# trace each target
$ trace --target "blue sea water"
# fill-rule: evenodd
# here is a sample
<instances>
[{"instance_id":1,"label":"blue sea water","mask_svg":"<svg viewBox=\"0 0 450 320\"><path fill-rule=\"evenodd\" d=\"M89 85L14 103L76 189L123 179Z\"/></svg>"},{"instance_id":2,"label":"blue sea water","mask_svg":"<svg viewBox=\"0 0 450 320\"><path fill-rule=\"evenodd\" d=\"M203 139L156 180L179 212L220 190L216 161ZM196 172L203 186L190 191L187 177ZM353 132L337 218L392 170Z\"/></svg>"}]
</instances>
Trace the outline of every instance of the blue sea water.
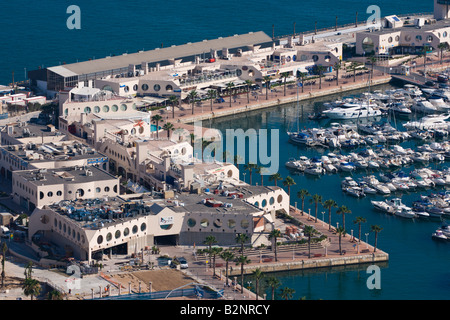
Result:
<instances>
[{"instance_id":1,"label":"blue sea water","mask_svg":"<svg viewBox=\"0 0 450 320\"><path fill-rule=\"evenodd\" d=\"M152 49L157 47L175 45L261 30L271 36L273 24L276 36L292 33L294 21L298 32L313 29L316 20L318 28L334 26L336 15L340 24L353 23L357 11L359 22L366 19L371 15L365 11L369 5L379 5L382 16L418 12L432 12L433 1L400 1L379 0L375 1L335 1L313 0L293 1L289 0L229 1L141 1L133 0L123 1L49 0L33 1L16 0L12 1L2 1L0 11L0 29L3 37L0 43L0 84L11 83L13 70L16 81L25 79L27 71L61 64ZM381 266L381 290L369 290L366 285L368 275L365 268L355 268L323 270L319 272L288 272L279 274L282 285L295 288L294 298L345 300L364 299L450 299L449 244L433 242L430 236L439 224L435 221L408 221L373 211L368 198L354 199L343 195L339 186L342 177L338 175L312 179L299 174L295 178L297 185L290 191L295 195L300 188L307 188L311 194L320 193L324 199L333 198L341 205L347 205L353 212L348 221L357 216L365 216L368 221L363 232L368 232L369 225L378 224L383 228L378 240L378 247L390 254L390 263ZM212 125L222 129L229 128L264 128L280 130L280 172L285 178L289 173L283 165L290 157L317 155L317 151L303 149L287 143L286 131L291 130L297 110L295 105L273 108L215 121ZM66 13L67 6L77 4L81 10L81 30L69 30L65 24L70 15ZM313 104L303 102L305 114L320 106L320 99ZM407 204L416 199L417 194L405 194L402 199ZM301 126L314 126L318 124L302 119ZM373 244L373 233L368 241Z\"/></svg>"},{"instance_id":2,"label":"blue sea water","mask_svg":"<svg viewBox=\"0 0 450 320\"><path fill-rule=\"evenodd\" d=\"M263 31L271 36L273 24L275 36L292 34L294 21L297 32L313 30L315 21L318 28L333 27L337 15L339 24L353 23L358 11L358 21L366 20L372 13L365 12L370 5L378 5L382 16L393 14L406 14L414 12L431 12L433 8L433 1L409 1L407 6L404 1L372 0L355 1L351 0L332 1L320 0L304 0L300 1L284 0L215 1L195 0L152 1L130 0L126 1L112 0L107 1L101 0L92 1L82 0L67 1L45 0L35 1L16 0L0 2L0 30L2 37L0 44L0 84L11 83L13 70L15 81L25 80L26 71L62 64L101 58L107 56L153 49L162 45L169 46L251 32ZM81 12L81 29L67 29L67 20L72 15L66 12L69 5L77 5Z\"/></svg>"},{"instance_id":3,"label":"blue sea water","mask_svg":"<svg viewBox=\"0 0 450 320\"><path fill-rule=\"evenodd\" d=\"M308 120L307 115L323 108L323 102L341 98L341 94L299 103L298 108L296 103L251 112L247 114L219 118L211 123L205 121L203 125L221 129L225 137L225 129L231 128L279 130L279 172L283 178L289 175L294 178L296 185L291 188L291 204L300 207L300 200L295 196L300 189L307 189L310 194L320 194L324 200L333 199L340 205L345 205L353 212L346 216L346 230L349 235L353 231L356 237L359 227L351 222L358 216L368 219L362 226L362 240L366 241L367 232L369 244L374 245L374 233L370 231L370 225L379 225L383 230L379 233L377 247L389 254L389 261L379 265L380 269L381 289L368 289L367 281L373 272L367 273L367 266L325 269L313 271L295 271L276 273L282 283L280 288L289 287L295 290L294 299L305 298L309 300L319 299L330 300L405 300L450 299L450 273L448 267L450 260L450 244L432 240L431 235L442 223L438 220L410 220L384 214L373 209L370 200L382 200L386 197L378 195L369 195L365 198L357 199L342 193L340 185L342 179L349 173L327 174L321 177L313 177L299 173L295 174L287 169L284 164L292 157L297 158L302 155L310 157L323 155L331 151L324 149L307 148L289 143L287 132L296 130L297 126L296 120L298 112L303 109L303 116L299 117L299 128L308 127L326 126L330 124L330 119L319 122ZM414 192L404 193L396 192L387 199L397 196L402 198L403 203L410 205L419 198L419 193ZM365 175L372 174L379 177L379 172L363 170L350 174L355 180ZM410 141L401 143L403 147L414 147L417 142ZM443 191L446 189L431 189L423 192L424 195ZM340 222L342 218L333 212L332 223ZM448 161L441 164L433 164L432 167L442 168L448 166ZM310 205L307 200L304 207L314 213L314 205ZM403 168L403 172L409 172L415 168L415 165ZM260 175L253 174L253 183L260 181ZM325 211L325 221L328 221L327 211L320 207L318 212ZM359 95L362 91L355 91L344 95ZM375 88L383 90L392 87L387 85ZM401 128L402 121L396 119L395 123ZM269 298L272 292L267 288L265 292ZM254 287L254 280L249 276L245 282L252 281ZM249 182L249 178L241 174L241 178ZM264 183L269 183L267 176Z\"/></svg>"}]
</instances>

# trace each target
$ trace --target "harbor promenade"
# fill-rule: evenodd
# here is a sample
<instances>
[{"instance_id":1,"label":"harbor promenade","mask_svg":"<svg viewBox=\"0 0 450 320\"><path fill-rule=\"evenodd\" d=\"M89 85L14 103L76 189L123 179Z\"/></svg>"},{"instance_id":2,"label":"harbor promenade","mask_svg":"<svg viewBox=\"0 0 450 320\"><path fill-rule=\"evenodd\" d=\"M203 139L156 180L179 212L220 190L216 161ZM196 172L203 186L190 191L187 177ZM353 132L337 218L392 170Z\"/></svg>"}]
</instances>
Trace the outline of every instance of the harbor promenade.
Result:
<instances>
[{"instance_id":1,"label":"harbor promenade","mask_svg":"<svg viewBox=\"0 0 450 320\"><path fill-rule=\"evenodd\" d=\"M317 79L305 80L303 88L297 88L295 83L286 84L286 95L283 84L272 87L267 94L265 88L250 92L250 96L243 92L233 95L230 103L229 96L223 97L224 101L219 103L215 101L211 104L211 100L204 100L196 103L192 115L192 104L183 102L175 107L174 115L171 110L160 109L152 111L152 115L160 114L164 122L179 123L192 123L196 121L206 120L248 112L254 110L267 108L289 103L301 102L320 97L363 89L379 85L386 84L392 81L394 74L389 70L402 62L392 63L388 66L383 61L379 61L374 68L372 79L369 84L371 66L366 64L366 69L358 70L353 78L353 71L340 70L337 82L335 72L327 74L322 78L322 83ZM424 59L420 56L412 56L407 63L411 68L411 73L420 74L425 69L427 74L444 70L450 66L450 53L445 52L441 64L439 51L427 56L427 62L424 69ZM366 58L361 57L352 59L361 63L367 63ZM434 77L424 76L430 80Z\"/></svg>"}]
</instances>

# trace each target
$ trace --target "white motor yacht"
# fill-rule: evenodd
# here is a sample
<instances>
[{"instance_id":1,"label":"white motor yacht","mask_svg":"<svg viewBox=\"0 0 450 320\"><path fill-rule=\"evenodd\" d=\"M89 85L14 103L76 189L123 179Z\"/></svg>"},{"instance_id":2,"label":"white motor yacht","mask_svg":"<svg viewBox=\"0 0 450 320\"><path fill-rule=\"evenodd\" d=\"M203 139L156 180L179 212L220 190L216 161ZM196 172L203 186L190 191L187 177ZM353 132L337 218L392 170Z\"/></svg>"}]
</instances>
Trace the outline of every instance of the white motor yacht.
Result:
<instances>
[{"instance_id":1,"label":"white motor yacht","mask_svg":"<svg viewBox=\"0 0 450 320\"><path fill-rule=\"evenodd\" d=\"M429 102L435 106L437 111L440 112L449 112L450 110L450 105L446 103L442 97L437 96L433 95L428 100Z\"/></svg>"},{"instance_id":2,"label":"white motor yacht","mask_svg":"<svg viewBox=\"0 0 450 320\"><path fill-rule=\"evenodd\" d=\"M384 201L376 201L372 200L371 202L374 208L380 211L387 213L393 214L395 210L394 209L393 207Z\"/></svg>"},{"instance_id":3,"label":"white motor yacht","mask_svg":"<svg viewBox=\"0 0 450 320\"><path fill-rule=\"evenodd\" d=\"M430 113L435 113L438 111L435 105L434 106L431 102L424 98L416 98L418 99L414 99L414 101L411 107L411 110L416 112L429 114Z\"/></svg>"},{"instance_id":4,"label":"white motor yacht","mask_svg":"<svg viewBox=\"0 0 450 320\"><path fill-rule=\"evenodd\" d=\"M323 111L326 116L331 119L340 120L352 119L374 117L383 115L382 113L378 108L377 104L363 102L361 103L346 103L338 107Z\"/></svg>"}]
</instances>

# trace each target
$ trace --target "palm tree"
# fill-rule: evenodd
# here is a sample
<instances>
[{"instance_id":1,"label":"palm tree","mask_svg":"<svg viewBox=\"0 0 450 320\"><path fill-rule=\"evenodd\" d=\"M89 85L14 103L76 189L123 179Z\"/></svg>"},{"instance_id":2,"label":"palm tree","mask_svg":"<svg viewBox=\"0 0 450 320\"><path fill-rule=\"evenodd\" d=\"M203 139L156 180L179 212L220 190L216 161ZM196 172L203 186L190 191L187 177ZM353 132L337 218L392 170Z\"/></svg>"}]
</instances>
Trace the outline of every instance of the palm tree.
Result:
<instances>
[{"instance_id":1,"label":"palm tree","mask_svg":"<svg viewBox=\"0 0 450 320\"><path fill-rule=\"evenodd\" d=\"M339 70L342 68L341 61L335 63L334 68L336 72L336 85L339 86Z\"/></svg>"},{"instance_id":2,"label":"palm tree","mask_svg":"<svg viewBox=\"0 0 450 320\"><path fill-rule=\"evenodd\" d=\"M174 125L172 123L168 122L166 122L163 127L164 128L162 129L167 131L167 137L169 140L170 136L170 131L173 131L174 129Z\"/></svg>"},{"instance_id":3,"label":"palm tree","mask_svg":"<svg viewBox=\"0 0 450 320\"><path fill-rule=\"evenodd\" d=\"M285 287L284 287L281 292L281 297L286 300L292 299L293 295L295 292L295 290L291 288Z\"/></svg>"},{"instance_id":4,"label":"palm tree","mask_svg":"<svg viewBox=\"0 0 450 320\"><path fill-rule=\"evenodd\" d=\"M374 67L377 60L378 59L374 56L370 56L372 57L368 57L368 59L371 63L371 77L373 80Z\"/></svg>"},{"instance_id":5,"label":"palm tree","mask_svg":"<svg viewBox=\"0 0 450 320\"><path fill-rule=\"evenodd\" d=\"M282 176L278 172L274 174L273 174L269 177L269 181L274 181L275 186L277 186L277 181L283 180Z\"/></svg>"},{"instance_id":6,"label":"palm tree","mask_svg":"<svg viewBox=\"0 0 450 320\"><path fill-rule=\"evenodd\" d=\"M307 73L301 72L298 71L297 74L297 79L301 78L299 79L301 79L302 89L302 94L304 91L304 81L307 75Z\"/></svg>"},{"instance_id":7,"label":"palm tree","mask_svg":"<svg viewBox=\"0 0 450 320\"><path fill-rule=\"evenodd\" d=\"M194 90L192 90L188 93L188 97L192 104L192 114L193 116L194 112L195 101L198 95L196 91Z\"/></svg>"},{"instance_id":8,"label":"palm tree","mask_svg":"<svg viewBox=\"0 0 450 320\"><path fill-rule=\"evenodd\" d=\"M281 235L281 231L278 229L274 229L270 232L269 237L270 241L272 238L274 241L274 247L275 261L278 261L277 256L277 238L279 238L283 235Z\"/></svg>"},{"instance_id":9,"label":"palm tree","mask_svg":"<svg viewBox=\"0 0 450 320\"><path fill-rule=\"evenodd\" d=\"M339 236L339 253L342 254L341 239L343 235L345 237L346 232L344 227L343 226L339 226L336 230L336 232Z\"/></svg>"},{"instance_id":10,"label":"palm tree","mask_svg":"<svg viewBox=\"0 0 450 320\"><path fill-rule=\"evenodd\" d=\"M373 252L376 252L377 247L377 243L378 233L382 231L383 230L380 226L376 225L372 225L371 227L371 231L375 233L375 237L374 250Z\"/></svg>"},{"instance_id":11,"label":"palm tree","mask_svg":"<svg viewBox=\"0 0 450 320\"><path fill-rule=\"evenodd\" d=\"M306 225L304 228L304 233L308 238L308 258L311 258L311 237L317 233L317 231L312 226Z\"/></svg>"},{"instance_id":12,"label":"palm tree","mask_svg":"<svg viewBox=\"0 0 450 320\"><path fill-rule=\"evenodd\" d=\"M356 70L358 66L358 63L354 62L352 62L350 66L350 68L353 72L353 81L356 82Z\"/></svg>"},{"instance_id":13,"label":"palm tree","mask_svg":"<svg viewBox=\"0 0 450 320\"><path fill-rule=\"evenodd\" d=\"M60 291L56 290L51 290L53 291L48 292L47 299L50 300L63 300L63 297Z\"/></svg>"},{"instance_id":14,"label":"palm tree","mask_svg":"<svg viewBox=\"0 0 450 320\"><path fill-rule=\"evenodd\" d=\"M225 250L220 253L220 257L225 261L226 265L226 283L227 287L229 283L228 274L228 270L229 262L235 259L235 256L233 252L229 250Z\"/></svg>"},{"instance_id":15,"label":"palm tree","mask_svg":"<svg viewBox=\"0 0 450 320\"><path fill-rule=\"evenodd\" d=\"M242 163L243 158L238 155L234 155L234 164L239 170L239 165L241 161Z\"/></svg>"},{"instance_id":16,"label":"palm tree","mask_svg":"<svg viewBox=\"0 0 450 320\"><path fill-rule=\"evenodd\" d=\"M235 85L233 82L230 82L226 84L226 87L228 91L230 96L229 97L230 109L232 106L232 90Z\"/></svg>"},{"instance_id":17,"label":"palm tree","mask_svg":"<svg viewBox=\"0 0 450 320\"><path fill-rule=\"evenodd\" d=\"M327 209L328 209L328 215L329 231L331 231L331 209L334 208L338 207L337 203L333 199L329 199L324 202L323 203L324 208Z\"/></svg>"},{"instance_id":18,"label":"palm tree","mask_svg":"<svg viewBox=\"0 0 450 320\"><path fill-rule=\"evenodd\" d=\"M288 76L289 78L290 73L288 72L282 72L280 76L280 78L283 78L284 88L284 96L286 96L286 83Z\"/></svg>"},{"instance_id":19,"label":"palm tree","mask_svg":"<svg viewBox=\"0 0 450 320\"><path fill-rule=\"evenodd\" d=\"M353 222L354 224L358 224L359 231L358 236L358 242L362 241L361 240L361 225L362 223L366 223L368 221L364 218L359 216L358 217L357 216Z\"/></svg>"},{"instance_id":20,"label":"palm tree","mask_svg":"<svg viewBox=\"0 0 450 320\"><path fill-rule=\"evenodd\" d=\"M448 49L449 44L447 42L443 42L438 45L438 49L440 50L440 64L444 63L443 62L443 54L444 50Z\"/></svg>"},{"instance_id":21,"label":"palm tree","mask_svg":"<svg viewBox=\"0 0 450 320\"><path fill-rule=\"evenodd\" d=\"M326 69L324 66L320 65L318 65L317 68L319 75L319 89L322 89L322 80L323 74Z\"/></svg>"},{"instance_id":22,"label":"palm tree","mask_svg":"<svg viewBox=\"0 0 450 320\"><path fill-rule=\"evenodd\" d=\"M336 213L339 215L342 215L342 225L345 230L345 215L347 214L351 214L351 210L349 209L344 205L342 205L337 211ZM345 238L345 233L344 236Z\"/></svg>"},{"instance_id":23,"label":"palm tree","mask_svg":"<svg viewBox=\"0 0 450 320\"><path fill-rule=\"evenodd\" d=\"M271 77L267 75L265 76L264 76L263 80L264 80L266 87L266 100L268 100L268 92L270 85Z\"/></svg>"},{"instance_id":24,"label":"palm tree","mask_svg":"<svg viewBox=\"0 0 450 320\"><path fill-rule=\"evenodd\" d=\"M5 271L5 262L6 258L7 246L5 242L3 242L2 247L2 264L1 281L1 285L2 289L4 287Z\"/></svg>"},{"instance_id":25,"label":"palm tree","mask_svg":"<svg viewBox=\"0 0 450 320\"><path fill-rule=\"evenodd\" d=\"M223 248L218 247L214 247L210 249L211 251L210 253L212 257L213 265L213 278L215 275L215 271L216 265L215 260L216 262L216 256L221 254L220 253L223 251Z\"/></svg>"},{"instance_id":26,"label":"palm tree","mask_svg":"<svg viewBox=\"0 0 450 320\"><path fill-rule=\"evenodd\" d=\"M212 245L213 245L217 243L217 239L213 236L209 235L211 236L207 236L204 242L204 244L208 246L208 250L210 261L210 268L211 266L211 255L212 253L211 249Z\"/></svg>"},{"instance_id":27,"label":"palm tree","mask_svg":"<svg viewBox=\"0 0 450 320\"><path fill-rule=\"evenodd\" d=\"M194 133L190 133L191 146L194 147L194 142L195 144L196 137Z\"/></svg>"},{"instance_id":28,"label":"palm tree","mask_svg":"<svg viewBox=\"0 0 450 320\"><path fill-rule=\"evenodd\" d=\"M256 300L258 300L259 294L259 283L262 278L264 278L264 274L261 270L261 268L258 268L254 270L253 275L255 279L255 290Z\"/></svg>"},{"instance_id":29,"label":"palm tree","mask_svg":"<svg viewBox=\"0 0 450 320\"><path fill-rule=\"evenodd\" d=\"M249 163L244 165L244 170L245 170L249 171L249 183L251 186L252 182L252 175L253 169L256 169L257 167L258 166L254 163Z\"/></svg>"},{"instance_id":30,"label":"palm tree","mask_svg":"<svg viewBox=\"0 0 450 320\"><path fill-rule=\"evenodd\" d=\"M38 280L30 278L26 278L22 287L25 296L31 296L31 300L33 300L33 297L38 296L41 290L41 286Z\"/></svg>"},{"instance_id":31,"label":"palm tree","mask_svg":"<svg viewBox=\"0 0 450 320\"><path fill-rule=\"evenodd\" d=\"M236 261L236 265L241 265L241 293L243 293L244 285L244 265L248 264L252 261L246 256L241 255L234 261Z\"/></svg>"},{"instance_id":32,"label":"palm tree","mask_svg":"<svg viewBox=\"0 0 450 320\"><path fill-rule=\"evenodd\" d=\"M176 96L172 95L169 98L169 103L171 104L172 108L172 116L174 120L175 117L175 106L178 102L178 98Z\"/></svg>"},{"instance_id":33,"label":"palm tree","mask_svg":"<svg viewBox=\"0 0 450 320\"><path fill-rule=\"evenodd\" d=\"M322 203L322 196L317 194L314 194L310 200L310 204L315 204L315 223L317 223L318 205L320 203Z\"/></svg>"},{"instance_id":34,"label":"palm tree","mask_svg":"<svg viewBox=\"0 0 450 320\"><path fill-rule=\"evenodd\" d=\"M423 46L424 62L424 75L426 78L426 66L427 58L427 54L430 49L430 46L429 45L425 45Z\"/></svg>"},{"instance_id":35,"label":"palm tree","mask_svg":"<svg viewBox=\"0 0 450 320\"><path fill-rule=\"evenodd\" d=\"M265 185L264 184L264 174L269 171L268 170L267 168L259 165L257 165L256 168L256 173L260 174L261 182L261 186Z\"/></svg>"},{"instance_id":36,"label":"palm tree","mask_svg":"<svg viewBox=\"0 0 450 320\"><path fill-rule=\"evenodd\" d=\"M241 233L236 235L235 240L237 243L241 245L241 255L245 254L244 253L244 244L249 241L249 237L248 235L244 233Z\"/></svg>"},{"instance_id":37,"label":"palm tree","mask_svg":"<svg viewBox=\"0 0 450 320\"><path fill-rule=\"evenodd\" d=\"M25 279L30 279L32 278L32 274L33 270L32 271L33 266L33 262L32 261L28 261L28 262L25 267L24 274L25 275Z\"/></svg>"},{"instance_id":38,"label":"palm tree","mask_svg":"<svg viewBox=\"0 0 450 320\"><path fill-rule=\"evenodd\" d=\"M275 289L277 289L281 284L281 283L278 278L272 276L266 279L267 286L268 285L271 289L272 300L276 299L275 298Z\"/></svg>"},{"instance_id":39,"label":"palm tree","mask_svg":"<svg viewBox=\"0 0 450 320\"><path fill-rule=\"evenodd\" d=\"M159 139L159 122L162 121L162 116L158 114L157 114L153 116L152 115L151 119L154 123L155 121L156 127L156 131L157 139Z\"/></svg>"},{"instance_id":40,"label":"palm tree","mask_svg":"<svg viewBox=\"0 0 450 320\"><path fill-rule=\"evenodd\" d=\"M247 98L249 104L250 102L250 89L253 83L253 81L251 80L245 80L245 83L247 87Z\"/></svg>"},{"instance_id":41,"label":"palm tree","mask_svg":"<svg viewBox=\"0 0 450 320\"><path fill-rule=\"evenodd\" d=\"M210 100L210 109L212 113L213 110L213 101L216 97L217 95L217 91L213 89L211 89L207 91L207 95Z\"/></svg>"},{"instance_id":42,"label":"palm tree","mask_svg":"<svg viewBox=\"0 0 450 320\"><path fill-rule=\"evenodd\" d=\"M301 190L297 192L297 197L301 199L302 205L301 204L302 217L304 214L304 206L305 198L310 195L309 191L305 189L301 189Z\"/></svg>"},{"instance_id":43,"label":"palm tree","mask_svg":"<svg viewBox=\"0 0 450 320\"><path fill-rule=\"evenodd\" d=\"M288 194L290 197L290 187L294 185L296 185L296 183L292 177L288 176L287 176L283 182L283 185L287 187L288 189Z\"/></svg>"}]
</instances>

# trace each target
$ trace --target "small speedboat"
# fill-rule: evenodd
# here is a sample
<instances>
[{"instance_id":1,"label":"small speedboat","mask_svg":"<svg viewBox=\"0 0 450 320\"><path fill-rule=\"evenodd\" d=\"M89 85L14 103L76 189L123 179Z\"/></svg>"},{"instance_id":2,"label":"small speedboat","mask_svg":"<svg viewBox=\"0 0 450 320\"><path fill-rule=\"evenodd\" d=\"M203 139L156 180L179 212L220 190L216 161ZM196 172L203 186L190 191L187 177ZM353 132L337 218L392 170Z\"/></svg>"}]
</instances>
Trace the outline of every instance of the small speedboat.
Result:
<instances>
[{"instance_id":1,"label":"small speedboat","mask_svg":"<svg viewBox=\"0 0 450 320\"><path fill-rule=\"evenodd\" d=\"M358 187L346 187L344 191L348 194L354 197L361 198L359 197L364 197L365 195L362 189Z\"/></svg>"},{"instance_id":2,"label":"small speedboat","mask_svg":"<svg viewBox=\"0 0 450 320\"><path fill-rule=\"evenodd\" d=\"M442 230L438 229L432 234L432 238L438 240L444 240L446 241L450 239L445 235L444 234Z\"/></svg>"},{"instance_id":3,"label":"small speedboat","mask_svg":"<svg viewBox=\"0 0 450 320\"><path fill-rule=\"evenodd\" d=\"M354 171L356 167L355 166L353 163L347 162L342 162L344 163L340 163L339 168L339 169L343 171L348 172Z\"/></svg>"},{"instance_id":4,"label":"small speedboat","mask_svg":"<svg viewBox=\"0 0 450 320\"><path fill-rule=\"evenodd\" d=\"M384 201L376 201L372 200L371 202L374 208L380 211L387 213L393 214L395 211L394 207L393 207Z\"/></svg>"}]
</instances>

